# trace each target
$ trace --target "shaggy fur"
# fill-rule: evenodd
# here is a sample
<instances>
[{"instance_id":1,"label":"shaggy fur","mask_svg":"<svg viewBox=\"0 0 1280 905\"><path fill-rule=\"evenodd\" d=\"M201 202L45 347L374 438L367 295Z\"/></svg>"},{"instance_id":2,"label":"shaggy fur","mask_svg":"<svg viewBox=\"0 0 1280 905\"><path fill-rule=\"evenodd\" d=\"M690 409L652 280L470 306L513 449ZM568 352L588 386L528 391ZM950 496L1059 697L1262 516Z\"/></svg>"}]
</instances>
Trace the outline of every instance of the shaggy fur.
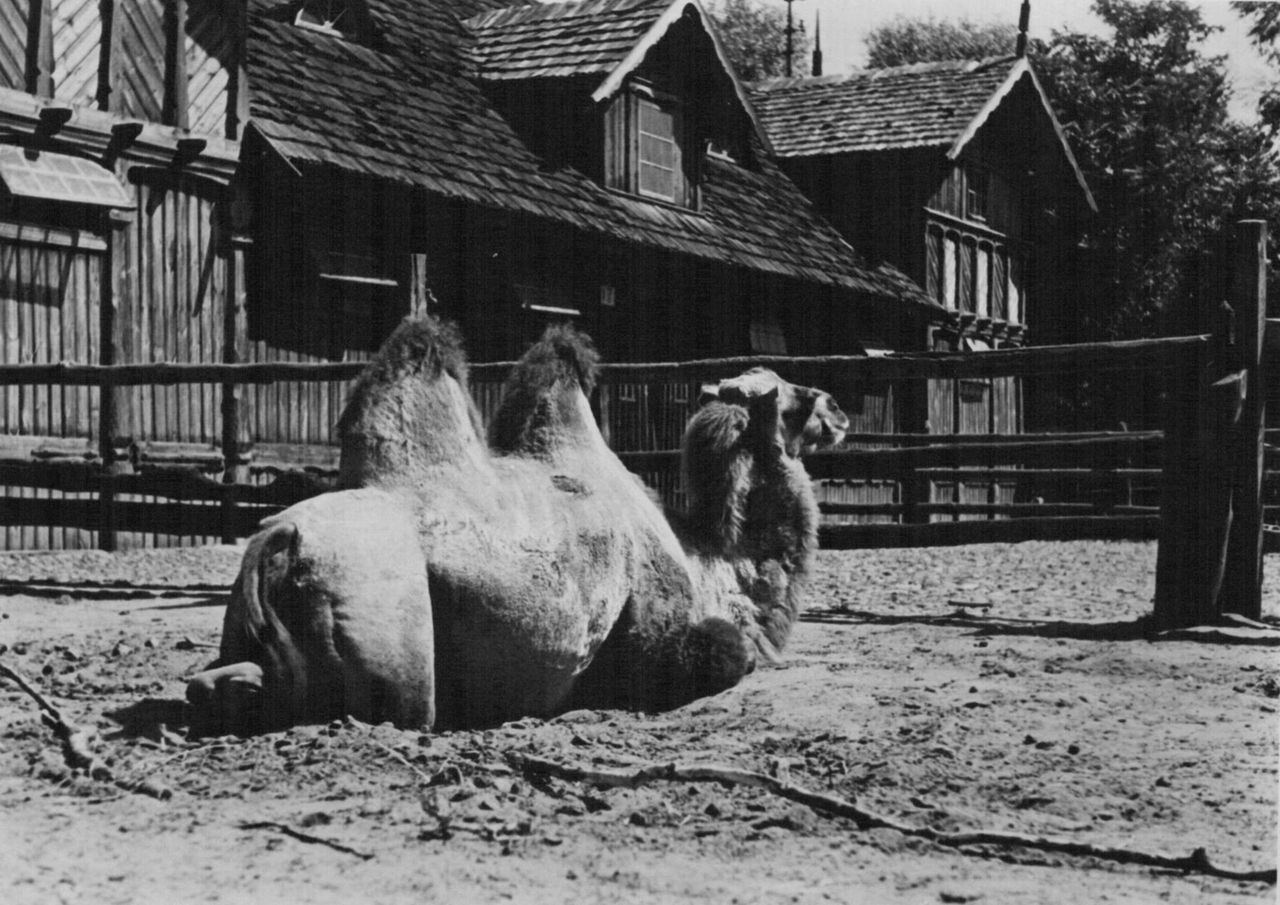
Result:
<instances>
[{"instance_id":1,"label":"shaggy fur","mask_svg":"<svg viewBox=\"0 0 1280 905\"><path fill-rule=\"evenodd\" d=\"M250 543L225 621L220 658L191 684L189 694L208 731L246 731L349 714L364 720L443 728L486 726L527 715L548 715L574 705L667 708L728 687L781 647L797 610L793 579L809 562L816 511L803 467L786 451L793 440L779 403L790 384L762 394L729 388L745 403L715 416L732 453L711 450L735 477L718 485L734 496L733 538L708 541L696 519L682 519L679 536L643 487L604 444L586 401L598 360L589 340L568 328L553 328L518 364L486 445L465 385L466 365L452 330L431 319L402 323L360 382L341 421L343 490L308 500L269 520Z\"/></svg>"}]
</instances>

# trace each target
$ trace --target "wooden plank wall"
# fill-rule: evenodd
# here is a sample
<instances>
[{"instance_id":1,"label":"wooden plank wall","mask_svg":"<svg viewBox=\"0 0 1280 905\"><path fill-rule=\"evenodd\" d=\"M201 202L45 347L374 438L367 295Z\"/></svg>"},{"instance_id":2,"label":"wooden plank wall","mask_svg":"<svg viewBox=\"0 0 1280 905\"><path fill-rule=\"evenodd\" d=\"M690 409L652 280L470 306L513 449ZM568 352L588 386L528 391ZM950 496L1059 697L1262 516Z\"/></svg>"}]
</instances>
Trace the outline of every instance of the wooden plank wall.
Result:
<instances>
[{"instance_id":1,"label":"wooden plank wall","mask_svg":"<svg viewBox=\"0 0 1280 905\"><path fill-rule=\"evenodd\" d=\"M216 187L188 177L138 176L135 169L137 204L134 223L119 235L120 285L116 296L117 362L218 362L223 359L227 261L218 249L215 222ZM173 441L215 443L219 438L219 388L214 385L134 387L120 389L120 432L139 441Z\"/></svg>"},{"instance_id":2,"label":"wooden plank wall","mask_svg":"<svg viewBox=\"0 0 1280 905\"><path fill-rule=\"evenodd\" d=\"M0 337L3 343L3 361L19 363L67 362L90 363L98 361L98 324L102 259L101 242L87 250L75 234L51 230L16 230L0 224ZM0 434L54 437L81 439L88 450L98 418L98 390L88 387L8 386L0 390ZM0 531L4 549L53 549L91 546L95 542L91 533L68 528L5 526ZM49 490L0 486L0 496L39 499L65 496Z\"/></svg>"},{"instance_id":3,"label":"wooden plank wall","mask_svg":"<svg viewBox=\"0 0 1280 905\"><path fill-rule=\"evenodd\" d=\"M49 230L29 231L49 241L5 237L0 230L0 332L3 336L3 361L18 363L49 363L63 361L95 364L98 358L97 333L100 293L101 251L78 248L72 235ZM7 386L0 393L0 433L84 438L88 444L96 421L96 391L90 388L46 386L28 387Z\"/></svg>"}]
</instances>

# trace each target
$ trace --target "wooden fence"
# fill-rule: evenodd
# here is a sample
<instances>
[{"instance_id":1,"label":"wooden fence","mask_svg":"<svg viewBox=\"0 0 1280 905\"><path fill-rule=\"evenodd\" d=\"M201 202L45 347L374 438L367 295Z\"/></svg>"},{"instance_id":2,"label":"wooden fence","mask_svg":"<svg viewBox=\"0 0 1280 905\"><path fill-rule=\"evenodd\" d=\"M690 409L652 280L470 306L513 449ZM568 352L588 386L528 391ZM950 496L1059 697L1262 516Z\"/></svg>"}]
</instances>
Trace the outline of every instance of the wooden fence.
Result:
<instances>
[{"instance_id":1,"label":"wooden fence","mask_svg":"<svg viewBox=\"0 0 1280 905\"><path fill-rule=\"evenodd\" d=\"M1252 600L1260 583L1264 522L1280 523L1275 472L1280 469L1280 435L1265 430L1266 360L1280 354L1280 322L1264 319L1262 225L1245 223L1230 317L1218 312L1212 332L1164 339L960 353L931 353L810 358L763 357L604 366L596 403L602 427L625 463L671 501L679 501L677 439L702 383L761 364L800 384L881 387L927 380L974 380L1107 371L1162 372L1171 387L1165 431L954 435L861 432L850 435L843 449L809 457L809 472L824 488L822 543L830 548L1083 538L1160 537L1160 580L1166 613L1221 612L1221 600ZM252 363L248 364L0 365L0 387L96 388L99 399L110 400L116 387L203 386L221 392L221 446L152 443L119 450L110 429L111 405L88 406L101 414L95 447L82 440L8 437L0 452L0 519L8 545L22 545L36 531L86 533L105 550L130 533L229 541L252 533L260 518L332 486L336 446L247 446L237 412L243 386L350 382L363 363ZM481 410L491 413L509 363L472 365L473 384ZM841 488L853 482L876 492L842 500ZM1239 611L1256 613L1256 606L1231 603Z\"/></svg>"},{"instance_id":2,"label":"wooden fence","mask_svg":"<svg viewBox=\"0 0 1280 905\"><path fill-rule=\"evenodd\" d=\"M845 503L826 492L824 542L829 546L850 547L1080 537L1157 536L1164 439L1162 431L1008 435L850 434L841 450L813 454L806 460L811 476L830 489L852 481L892 488L884 500ZM336 446L233 445L224 438L224 447L153 443L122 452L103 442L94 450L81 441L38 438L0 451L0 485L56 492L61 498L0 497L0 522L9 527L53 526L98 533L98 544L110 550L116 533L135 532L229 539L248 535L262 516L329 487L336 467ZM656 387L652 395L682 398L673 386L690 386L755 365L771 366L793 381L820 384L835 371L847 382L1020 376L1078 370L1153 368L1175 374L1194 367L1212 342L1209 335L1154 340L971 353L927 353L886 357L746 358L675 363L605 365L597 404L604 424L617 421L616 387ZM227 365L0 365L0 383L11 385L98 386L209 384L229 386L351 380L363 364L272 363ZM677 437L686 415L671 401L663 434L669 449L618 451L625 464L671 498L679 494ZM473 374L482 408L491 410L499 396L493 388L509 364L474 364ZM963 498L964 487L981 488L983 499ZM1017 488L1011 499L995 499L1001 486ZM624 442L635 429L624 424Z\"/></svg>"}]
</instances>

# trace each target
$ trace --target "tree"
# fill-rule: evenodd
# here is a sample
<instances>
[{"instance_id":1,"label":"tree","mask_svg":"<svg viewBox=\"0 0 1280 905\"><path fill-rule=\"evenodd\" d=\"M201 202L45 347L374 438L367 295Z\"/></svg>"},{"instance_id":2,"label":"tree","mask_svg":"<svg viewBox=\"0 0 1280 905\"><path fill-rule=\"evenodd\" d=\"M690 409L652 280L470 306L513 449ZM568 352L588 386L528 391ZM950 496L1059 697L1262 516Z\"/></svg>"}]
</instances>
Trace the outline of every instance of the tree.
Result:
<instances>
[{"instance_id":1,"label":"tree","mask_svg":"<svg viewBox=\"0 0 1280 905\"><path fill-rule=\"evenodd\" d=\"M720 0L709 9L731 62L739 77L746 82L786 75L786 8L781 5L766 5L760 0ZM807 76L810 71L810 40L801 23L796 22L793 37L792 75Z\"/></svg>"},{"instance_id":2,"label":"tree","mask_svg":"<svg viewBox=\"0 0 1280 905\"><path fill-rule=\"evenodd\" d=\"M1280 67L1280 47L1276 43L1280 37L1280 4L1273 2L1256 2L1252 0L1233 0L1231 7L1247 20L1252 20L1249 30L1249 36L1262 54L1274 67ZM1280 75L1272 78L1271 85L1264 90L1258 102L1259 117L1273 139L1280 135Z\"/></svg>"},{"instance_id":3,"label":"tree","mask_svg":"<svg viewBox=\"0 0 1280 905\"><path fill-rule=\"evenodd\" d=\"M1187 326L1184 315L1196 290L1194 274L1195 261L1234 220L1248 216L1274 217L1280 213L1280 168L1261 127L1232 121L1227 111L1229 92L1222 58L1206 56L1201 45L1217 28L1204 23L1199 11L1181 0L1095 0L1093 9L1113 33L1107 36L1055 31L1048 44L1034 44L1035 61L1101 209L1082 237L1086 263L1077 279L1082 298L1093 299L1095 307L1082 313L1083 338L1119 338L1154 335Z\"/></svg>"},{"instance_id":4,"label":"tree","mask_svg":"<svg viewBox=\"0 0 1280 905\"><path fill-rule=\"evenodd\" d=\"M868 67L877 68L919 63L1011 55L1015 50L1018 31L1015 25L1001 22L976 23L968 19L953 21L933 18L913 19L900 15L888 23L872 30L865 39L868 50Z\"/></svg>"}]
</instances>

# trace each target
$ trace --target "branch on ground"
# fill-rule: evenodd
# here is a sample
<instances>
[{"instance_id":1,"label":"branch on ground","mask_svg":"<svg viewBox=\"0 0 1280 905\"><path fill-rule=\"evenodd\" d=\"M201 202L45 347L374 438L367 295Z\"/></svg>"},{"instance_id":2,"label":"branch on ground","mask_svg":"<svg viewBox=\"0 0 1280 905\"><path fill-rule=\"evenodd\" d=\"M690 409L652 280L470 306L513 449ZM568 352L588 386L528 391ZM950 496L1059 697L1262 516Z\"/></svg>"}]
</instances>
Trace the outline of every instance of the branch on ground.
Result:
<instances>
[{"instance_id":1,"label":"branch on ground","mask_svg":"<svg viewBox=\"0 0 1280 905\"><path fill-rule=\"evenodd\" d=\"M1233 871L1211 863L1204 848L1197 848L1188 856L1174 856L1008 832L983 831L947 833L928 826L920 827L904 824L874 813L838 796L813 791L763 773L715 764L652 764L629 770L605 770L565 764L521 752L509 752L508 757L513 766L529 774L554 776L561 779L603 786L632 788L660 781L687 782L712 782L756 788L804 805L824 815L849 818L862 830L883 828L952 848L987 845L1037 850L1212 876L1234 880L1275 884L1278 876L1275 868L1252 871Z\"/></svg>"},{"instance_id":2,"label":"branch on ground","mask_svg":"<svg viewBox=\"0 0 1280 905\"><path fill-rule=\"evenodd\" d=\"M0 678L9 679L36 702L43 722L61 742L64 764L73 771L82 771L92 779L113 784L122 790L144 794L163 800L171 797L171 791L148 780L129 782L118 779L107 765L93 754L91 744L93 734L91 730L76 727L65 719L58 708L54 705L20 673L0 662Z\"/></svg>"},{"instance_id":3,"label":"branch on ground","mask_svg":"<svg viewBox=\"0 0 1280 905\"><path fill-rule=\"evenodd\" d=\"M337 842L300 831L286 824L273 821L242 822L239 828L247 830L270 830L282 833L304 843L322 845L343 853L352 855L364 860L369 860L375 857L372 853L362 852Z\"/></svg>"}]
</instances>

